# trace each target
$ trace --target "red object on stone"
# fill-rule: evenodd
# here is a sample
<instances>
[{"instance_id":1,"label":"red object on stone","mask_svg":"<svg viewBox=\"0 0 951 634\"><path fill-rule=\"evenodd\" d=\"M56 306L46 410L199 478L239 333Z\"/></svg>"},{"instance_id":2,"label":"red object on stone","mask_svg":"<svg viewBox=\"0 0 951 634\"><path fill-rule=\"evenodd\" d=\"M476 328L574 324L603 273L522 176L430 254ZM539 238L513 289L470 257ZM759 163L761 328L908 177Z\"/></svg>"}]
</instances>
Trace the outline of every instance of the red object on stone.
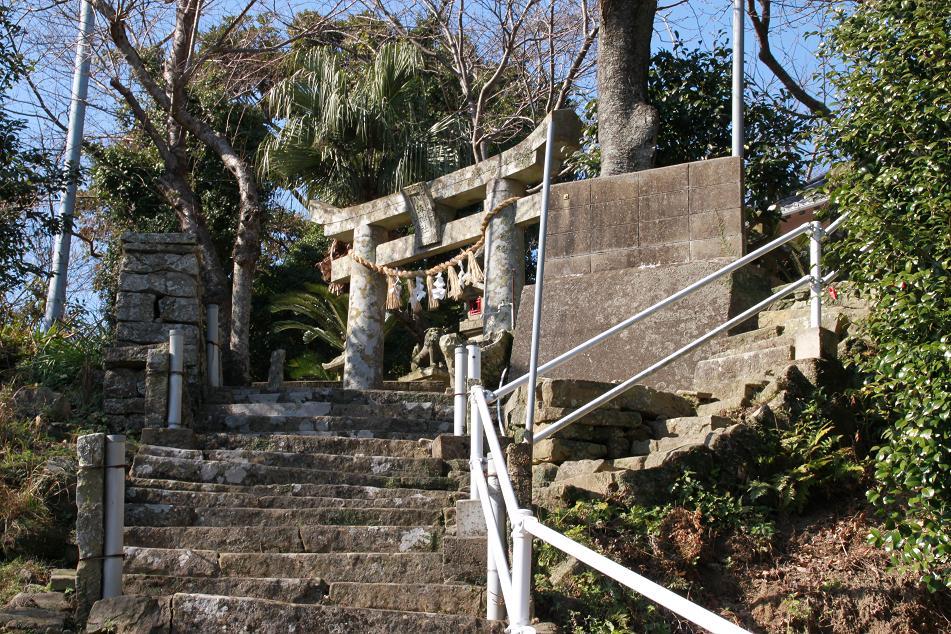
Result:
<instances>
[{"instance_id":1,"label":"red object on stone","mask_svg":"<svg viewBox=\"0 0 951 634\"><path fill-rule=\"evenodd\" d=\"M468 314L471 318L473 316L481 315L483 311L482 306L482 297L480 296L474 299L470 300L468 304L469 308Z\"/></svg>"}]
</instances>

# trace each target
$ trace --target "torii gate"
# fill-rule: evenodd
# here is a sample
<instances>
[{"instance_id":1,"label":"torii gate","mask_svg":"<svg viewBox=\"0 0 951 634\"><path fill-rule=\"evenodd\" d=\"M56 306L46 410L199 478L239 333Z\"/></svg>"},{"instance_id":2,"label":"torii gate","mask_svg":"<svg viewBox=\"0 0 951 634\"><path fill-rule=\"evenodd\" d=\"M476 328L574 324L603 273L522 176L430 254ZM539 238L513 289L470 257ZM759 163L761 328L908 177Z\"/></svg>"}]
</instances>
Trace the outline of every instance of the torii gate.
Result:
<instances>
[{"instance_id":1,"label":"torii gate","mask_svg":"<svg viewBox=\"0 0 951 634\"><path fill-rule=\"evenodd\" d=\"M487 212L506 198L522 196L520 200L494 217L489 224L491 239L485 254L485 331L492 334L513 328L512 311L502 309L517 304L524 281L524 226L537 222L540 214L540 195L525 196L526 189L542 181L547 128L553 122L556 145L553 149L554 171L558 170L561 162L579 147L581 122L572 110L555 110L525 140L501 154L427 182L417 183L389 196L346 208L336 208L315 200L308 202L312 220L323 225L325 236L353 243L353 252L371 262L393 266L399 266L464 247L480 238L480 225ZM344 355L343 387L355 389L377 388L382 384L383 330L387 284L383 277L352 261L348 255L332 261L332 282L350 282L347 334ZM388 230L412 224L415 234L387 241ZM456 219L457 210L484 200L483 212Z\"/></svg>"}]
</instances>

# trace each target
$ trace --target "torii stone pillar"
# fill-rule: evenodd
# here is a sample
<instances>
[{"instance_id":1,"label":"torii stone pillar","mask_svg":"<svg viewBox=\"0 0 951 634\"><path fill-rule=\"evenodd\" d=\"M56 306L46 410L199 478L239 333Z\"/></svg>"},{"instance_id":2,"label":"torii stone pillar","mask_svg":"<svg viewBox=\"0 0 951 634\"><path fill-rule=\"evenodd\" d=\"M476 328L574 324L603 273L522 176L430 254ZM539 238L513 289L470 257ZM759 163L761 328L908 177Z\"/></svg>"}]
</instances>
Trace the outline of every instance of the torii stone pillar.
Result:
<instances>
[{"instance_id":1,"label":"torii stone pillar","mask_svg":"<svg viewBox=\"0 0 951 634\"><path fill-rule=\"evenodd\" d=\"M351 271L346 342L344 353L343 387L353 389L369 389L382 387L383 331L387 285L385 277L355 263ZM386 236L385 229L367 224L362 224L354 229L353 252L371 262L376 262L376 246L384 241Z\"/></svg>"},{"instance_id":2,"label":"torii stone pillar","mask_svg":"<svg viewBox=\"0 0 951 634\"><path fill-rule=\"evenodd\" d=\"M513 319L525 280L524 241L524 231L516 226L516 205L512 203L489 222L489 241L485 255L485 301L487 305L483 307L485 333L493 335L503 331L512 331L514 327ZM502 178L489 181L486 186L485 211L489 212L500 202L511 197L521 197L525 195L525 185L515 180Z\"/></svg>"}]
</instances>

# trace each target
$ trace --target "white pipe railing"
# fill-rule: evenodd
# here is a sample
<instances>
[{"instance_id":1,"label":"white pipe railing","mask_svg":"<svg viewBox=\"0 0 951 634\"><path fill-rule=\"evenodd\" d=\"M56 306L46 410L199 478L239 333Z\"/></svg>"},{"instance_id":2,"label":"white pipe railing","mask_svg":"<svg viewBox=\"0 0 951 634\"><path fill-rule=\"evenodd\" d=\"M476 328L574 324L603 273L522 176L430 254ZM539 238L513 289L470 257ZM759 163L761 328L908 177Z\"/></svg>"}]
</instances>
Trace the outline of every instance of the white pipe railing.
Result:
<instances>
[{"instance_id":1,"label":"white pipe railing","mask_svg":"<svg viewBox=\"0 0 951 634\"><path fill-rule=\"evenodd\" d=\"M543 524L534 517L527 516L523 520L523 527L525 531L544 541L665 608L715 634L750 634L748 631L705 609L683 597L614 562Z\"/></svg>"},{"instance_id":2,"label":"white pipe railing","mask_svg":"<svg viewBox=\"0 0 951 634\"><path fill-rule=\"evenodd\" d=\"M508 614L510 627L507 631L517 634L528 634L535 631L531 626L531 586L532 538L536 537L597 570L682 617L716 634L748 634L750 633L698 605L618 564L548 527L537 520L529 510L519 507L493 425L484 422L491 421L483 387L476 385L470 389L470 412L479 416L491 453L486 457L494 467L503 500L503 506L493 506L487 479L483 471L486 464L484 458L472 459L472 487L477 493L474 499L479 499L487 529L487 573L497 577L487 579L487 588L500 588ZM511 573L498 526L505 521L503 513L507 514L512 526L512 550ZM491 618L501 618L502 614L492 607L493 596L490 590L487 600L487 615Z\"/></svg>"},{"instance_id":3,"label":"white pipe railing","mask_svg":"<svg viewBox=\"0 0 951 634\"><path fill-rule=\"evenodd\" d=\"M504 614L496 603L499 592L504 599L510 623L509 632L527 634L534 631L530 625L532 538L536 537L597 570L680 616L716 634L749 634L746 630L614 562L543 524L518 504L489 406L531 380L530 372L492 392L475 382L468 382L471 444L470 458L472 499L479 499L487 529L487 617L499 620ZM839 272L833 271L823 275L821 267L821 240L838 229L847 217L846 213L824 229L818 221L806 224L782 236L594 337L536 369L542 372L553 368L668 305L801 235L808 234L810 242L810 272L696 339L549 426L533 437L535 441L548 437L631 388L641 380L729 329L751 318L774 302L808 285L810 289L810 324L821 327L821 291ZM502 537L506 516L512 527L512 555L510 572ZM490 465L494 477L490 488L484 469ZM533 410L526 417L533 424ZM470 346L470 368L473 359ZM490 451L485 455L486 442Z\"/></svg>"},{"instance_id":4,"label":"white pipe railing","mask_svg":"<svg viewBox=\"0 0 951 634\"><path fill-rule=\"evenodd\" d=\"M659 311L726 275L735 271L749 263L804 234L812 231L811 225L805 224L777 238L757 249L664 299L628 318L538 367L538 373L543 374L562 365L581 353L586 351ZM530 376L526 373L487 395L488 402L492 402L514 391L524 385L530 383ZM534 391L529 390L529 395Z\"/></svg>"},{"instance_id":5,"label":"white pipe railing","mask_svg":"<svg viewBox=\"0 0 951 634\"><path fill-rule=\"evenodd\" d=\"M173 328L169 333L169 384L167 414L167 423L169 428L180 428L182 421L183 379L184 371L184 352L183 331Z\"/></svg>"},{"instance_id":6,"label":"white pipe railing","mask_svg":"<svg viewBox=\"0 0 951 634\"><path fill-rule=\"evenodd\" d=\"M672 353L637 374L555 422L549 425L535 436L535 440L541 440L550 436L578 420L587 414L624 393L648 376L718 335L751 318L777 300L812 282L812 276L804 276L765 299Z\"/></svg>"},{"instance_id":7,"label":"white pipe railing","mask_svg":"<svg viewBox=\"0 0 951 634\"><path fill-rule=\"evenodd\" d=\"M536 385L538 369L538 358L540 343L540 334L544 288L544 277L547 237L547 227L550 198L551 179L553 170L554 116L550 114L547 132L540 215L539 234L536 262L536 280L533 301L532 331L530 347L528 380L531 385ZM534 425L534 416L535 394L534 390L529 390L527 398L525 429L525 441L531 444Z\"/></svg>"},{"instance_id":8,"label":"white pipe railing","mask_svg":"<svg viewBox=\"0 0 951 634\"><path fill-rule=\"evenodd\" d=\"M454 426L453 430L455 436L464 436L466 419L465 412L465 408L467 389L467 363L466 348L460 344L454 351Z\"/></svg>"},{"instance_id":9,"label":"white pipe railing","mask_svg":"<svg viewBox=\"0 0 951 634\"><path fill-rule=\"evenodd\" d=\"M221 367L220 344L219 304L209 304L206 309L206 354L207 374L210 387L215 388L221 387Z\"/></svg>"}]
</instances>

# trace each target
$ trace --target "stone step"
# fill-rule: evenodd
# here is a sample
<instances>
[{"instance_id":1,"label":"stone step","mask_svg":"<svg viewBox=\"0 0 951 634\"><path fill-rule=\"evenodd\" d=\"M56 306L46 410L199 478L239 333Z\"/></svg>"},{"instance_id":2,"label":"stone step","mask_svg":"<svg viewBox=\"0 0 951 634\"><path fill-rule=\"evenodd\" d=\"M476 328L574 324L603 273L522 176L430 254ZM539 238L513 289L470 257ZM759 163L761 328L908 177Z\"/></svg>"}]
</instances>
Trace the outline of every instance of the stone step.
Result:
<instances>
[{"instance_id":1,"label":"stone step","mask_svg":"<svg viewBox=\"0 0 951 634\"><path fill-rule=\"evenodd\" d=\"M695 372L695 388L710 392L719 397L733 395L738 384L758 382L778 369L787 365L794 357L794 347L787 345L782 345L728 356L723 358L702 360L697 364Z\"/></svg>"},{"instance_id":2,"label":"stone step","mask_svg":"<svg viewBox=\"0 0 951 634\"><path fill-rule=\"evenodd\" d=\"M783 326L785 334L792 335L809 327L810 319L810 307L795 307L762 312L758 317L760 327ZM841 335L850 321L845 309L837 306L824 306L822 313L822 325L827 329Z\"/></svg>"},{"instance_id":3,"label":"stone step","mask_svg":"<svg viewBox=\"0 0 951 634\"><path fill-rule=\"evenodd\" d=\"M713 430L727 427L733 424L732 419L720 416L694 416L652 421L647 423L651 429L655 439L662 439L674 436L688 436L708 433Z\"/></svg>"},{"instance_id":4,"label":"stone step","mask_svg":"<svg viewBox=\"0 0 951 634\"><path fill-rule=\"evenodd\" d=\"M241 493L265 496L285 496L343 498L369 500L415 497L429 497L443 507L452 505L459 495L458 491L452 490L428 489L396 487L378 487L343 484L305 484L297 483L250 485L198 482L178 480L141 478L132 476L127 481L127 487L153 488L169 490L211 492L220 493Z\"/></svg>"},{"instance_id":5,"label":"stone step","mask_svg":"<svg viewBox=\"0 0 951 634\"><path fill-rule=\"evenodd\" d=\"M167 620L167 630L175 632L254 632L258 634L286 634L290 632L307 632L311 634L341 634L345 632L383 634L443 634L450 632L457 634L503 634L506 623L489 621L474 616L433 614L345 607L319 604L298 604L260 599L228 597L197 594L177 594L172 596L162 612ZM102 601L99 605L100 614L109 613L108 601L121 602L123 598Z\"/></svg>"},{"instance_id":6,"label":"stone step","mask_svg":"<svg viewBox=\"0 0 951 634\"><path fill-rule=\"evenodd\" d=\"M751 402L751 397L744 394L699 405L697 409L698 415L705 416L723 416L728 413L733 412L748 407Z\"/></svg>"},{"instance_id":7,"label":"stone step","mask_svg":"<svg viewBox=\"0 0 951 634\"><path fill-rule=\"evenodd\" d=\"M485 613L485 589L478 586L459 584L409 584L336 582L330 585L329 601L334 604L355 608L363 608L478 616Z\"/></svg>"},{"instance_id":8,"label":"stone step","mask_svg":"<svg viewBox=\"0 0 951 634\"><path fill-rule=\"evenodd\" d=\"M453 420L453 410L452 405L439 405L431 403L415 402L405 403L333 403L330 414L339 416L367 417L372 416L403 417L442 420Z\"/></svg>"},{"instance_id":9,"label":"stone step","mask_svg":"<svg viewBox=\"0 0 951 634\"><path fill-rule=\"evenodd\" d=\"M279 434L263 435L212 433L197 436L198 446L208 449L237 449L301 453L344 454L354 456L385 456L415 458L428 458L432 456L432 441L427 439L415 440L398 440L370 438L323 437Z\"/></svg>"},{"instance_id":10,"label":"stone step","mask_svg":"<svg viewBox=\"0 0 951 634\"><path fill-rule=\"evenodd\" d=\"M442 516L442 509L362 508L244 508L188 507L165 504L145 504L134 503L125 505L125 526L216 526L220 527L235 526L301 526L314 524L329 525L417 526L436 524Z\"/></svg>"},{"instance_id":11,"label":"stone step","mask_svg":"<svg viewBox=\"0 0 951 634\"><path fill-rule=\"evenodd\" d=\"M650 441L650 452L645 462L644 468L649 468L662 464L656 460L663 454L669 453L683 448L710 444L718 434L718 430L712 430L677 436L670 436Z\"/></svg>"},{"instance_id":12,"label":"stone step","mask_svg":"<svg viewBox=\"0 0 951 634\"><path fill-rule=\"evenodd\" d=\"M297 527L251 526L208 527L141 527L133 526L125 528L125 542L127 546L160 548L183 548L224 552L307 552L318 553L341 552L433 552L439 544L442 529L432 526L332 526L308 525Z\"/></svg>"},{"instance_id":13,"label":"stone step","mask_svg":"<svg viewBox=\"0 0 951 634\"><path fill-rule=\"evenodd\" d=\"M135 574L198 577L267 577L313 579L322 579L327 582L346 581L369 583L442 583L444 579L441 552L365 553L230 553L205 550L126 547L124 569L126 574Z\"/></svg>"},{"instance_id":14,"label":"stone step","mask_svg":"<svg viewBox=\"0 0 951 634\"><path fill-rule=\"evenodd\" d=\"M393 403L427 403L439 406L452 407L452 395L445 393L445 388L440 391L419 391L405 388L401 390L354 390L316 385L308 382L294 382L277 391L271 392L259 387L227 388L220 388L209 393L207 402L211 404L285 402L321 401L341 404L346 403L380 404Z\"/></svg>"},{"instance_id":15,"label":"stone step","mask_svg":"<svg viewBox=\"0 0 951 634\"><path fill-rule=\"evenodd\" d=\"M413 495L405 497L391 497L375 499L290 496L272 496L247 493L188 491L138 487L127 487L125 498L126 503L171 505L185 507L258 508L262 509L369 508L391 508L441 510L445 505L442 501L423 495Z\"/></svg>"},{"instance_id":16,"label":"stone step","mask_svg":"<svg viewBox=\"0 0 951 634\"><path fill-rule=\"evenodd\" d=\"M427 380L415 381L390 381L382 381L382 390L377 391L397 392L434 393L439 394L445 392L446 386L444 382ZM314 380L299 380L295 381L284 381L281 389L290 389L311 388L343 390L340 381ZM267 390L267 382L253 382L249 389Z\"/></svg>"},{"instance_id":17,"label":"stone step","mask_svg":"<svg viewBox=\"0 0 951 634\"><path fill-rule=\"evenodd\" d=\"M755 341L743 342L731 342L732 345L718 353L709 356L708 359L720 359L725 358L739 354L781 346L794 346L794 338L790 335L780 335Z\"/></svg>"},{"instance_id":18,"label":"stone step","mask_svg":"<svg viewBox=\"0 0 951 634\"><path fill-rule=\"evenodd\" d=\"M715 339L710 343L710 348L713 354L721 353L766 341L770 341L783 336L784 330L783 325L772 325L763 327L726 337Z\"/></svg>"},{"instance_id":19,"label":"stone step","mask_svg":"<svg viewBox=\"0 0 951 634\"><path fill-rule=\"evenodd\" d=\"M273 416L294 417L331 416L352 417L377 417L410 418L444 420L451 420L453 416L452 406L438 406L430 402L368 403L334 403L326 401L268 401L264 402L210 404L206 410L209 417L214 420L220 420L230 416Z\"/></svg>"},{"instance_id":20,"label":"stone step","mask_svg":"<svg viewBox=\"0 0 951 634\"><path fill-rule=\"evenodd\" d=\"M125 574L123 576L123 592L128 595L163 596L186 592L226 596L268 599L279 596L286 603L311 604L322 602L327 593L327 586L321 579L214 577L169 576L145 574Z\"/></svg>"},{"instance_id":21,"label":"stone step","mask_svg":"<svg viewBox=\"0 0 951 634\"><path fill-rule=\"evenodd\" d=\"M279 416L229 415L218 421L209 421L195 425L197 432L214 432L218 431L251 433L270 432L299 433L304 432L332 432L337 435L352 435L345 432L362 432L357 436L370 437L379 437L377 433L390 434L401 434L408 438L433 437L441 433L451 432L452 421L426 420L407 418L331 416Z\"/></svg>"},{"instance_id":22,"label":"stone step","mask_svg":"<svg viewBox=\"0 0 951 634\"><path fill-rule=\"evenodd\" d=\"M458 482L448 477L401 475L382 475L324 470L272 466L226 461L198 460L136 454L130 474L136 478L163 479L213 483L251 485L286 484L343 484L359 486L431 489L452 489L458 487Z\"/></svg>"},{"instance_id":23,"label":"stone step","mask_svg":"<svg viewBox=\"0 0 951 634\"><path fill-rule=\"evenodd\" d=\"M192 450L144 445L139 448L139 455L173 458L200 461L228 462L298 469L327 470L385 475L443 476L446 469L445 463L441 460L430 458L407 458L403 457L354 455L329 453L325 454L247 450Z\"/></svg>"}]
</instances>

